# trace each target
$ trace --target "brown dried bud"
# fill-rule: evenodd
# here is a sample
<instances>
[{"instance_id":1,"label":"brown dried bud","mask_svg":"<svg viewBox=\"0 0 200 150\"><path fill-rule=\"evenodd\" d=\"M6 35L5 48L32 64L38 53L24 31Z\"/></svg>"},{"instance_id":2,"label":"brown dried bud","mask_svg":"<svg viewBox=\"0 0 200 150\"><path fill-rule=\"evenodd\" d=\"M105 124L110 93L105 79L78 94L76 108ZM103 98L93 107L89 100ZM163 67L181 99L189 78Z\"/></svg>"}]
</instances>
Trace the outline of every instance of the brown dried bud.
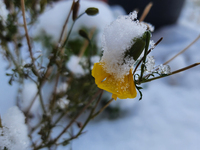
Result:
<instances>
[{"instance_id":1,"label":"brown dried bud","mask_svg":"<svg viewBox=\"0 0 200 150\"><path fill-rule=\"evenodd\" d=\"M73 8L73 12L72 17L73 21L75 21L78 15L78 13L80 5L79 0L78 1L74 3Z\"/></svg>"}]
</instances>

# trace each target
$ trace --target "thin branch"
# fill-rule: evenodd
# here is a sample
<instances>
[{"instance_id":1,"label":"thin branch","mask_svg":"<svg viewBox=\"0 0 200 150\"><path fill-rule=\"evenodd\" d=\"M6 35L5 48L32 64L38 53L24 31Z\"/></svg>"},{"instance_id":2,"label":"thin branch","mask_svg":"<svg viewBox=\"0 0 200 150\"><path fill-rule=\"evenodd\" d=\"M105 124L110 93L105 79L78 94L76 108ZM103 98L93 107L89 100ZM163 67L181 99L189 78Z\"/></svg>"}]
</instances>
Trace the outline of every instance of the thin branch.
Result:
<instances>
[{"instance_id":1,"label":"thin branch","mask_svg":"<svg viewBox=\"0 0 200 150\"><path fill-rule=\"evenodd\" d=\"M97 112L91 117L94 118L101 113L104 109L108 107L109 105L114 99L113 98L109 100L108 103Z\"/></svg>"},{"instance_id":2,"label":"thin branch","mask_svg":"<svg viewBox=\"0 0 200 150\"><path fill-rule=\"evenodd\" d=\"M46 110L45 107L44 102L41 91L41 88L38 88L39 92L38 90L39 94L39 98L42 109L44 113L45 114L46 114Z\"/></svg>"},{"instance_id":3,"label":"thin branch","mask_svg":"<svg viewBox=\"0 0 200 150\"><path fill-rule=\"evenodd\" d=\"M92 118L92 116L94 112L100 101L104 91L102 89L99 97L95 105L91 111L88 117L83 125L79 131L75 136L73 136L67 140L63 141L66 142L67 141L68 142L72 140L77 138L77 137L83 133L84 132L82 132L85 127L89 122ZM60 143L57 144L60 145L64 143L62 142Z\"/></svg>"},{"instance_id":4,"label":"thin branch","mask_svg":"<svg viewBox=\"0 0 200 150\"><path fill-rule=\"evenodd\" d=\"M67 43L68 41L73 28L76 21L78 19L86 13L84 12L78 16L73 22L67 35L66 39L64 41L63 45L60 47L64 47Z\"/></svg>"},{"instance_id":5,"label":"thin branch","mask_svg":"<svg viewBox=\"0 0 200 150\"><path fill-rule=\"evenodd\" d=\"M31 44L28 32L26 20L25 15L25 5L24 0L21 0L21 6L23 18L24 25L25 33L26 38L29 49L30 56L32 60L33 63L34 61L34 59L32 51Z\"/></svg>"},{"instance_id":6,"label":"thin branch","mask_svg":"<svg viewBox=\"0 0 200 150\"><path fill-rule=\"evenodd\" d=\"M89 41L85 39L84 42L84 43L81 49L80 48L80 52L78 56L80 59L82 57L89 44ZM92 28L92 29L89 34L89 39L91 39L94 34L95 30L96 30L96 28Z\"/></svg>"},{"instance_id":7,"label":"thin branch","mask_svg":"<svg viewBox=\"0 0 200 150\"><path fill-rule=\"evenodd\" d=\"M65 29L67 24L69 20L69 18L74 6L75 0L73 0L70 11L69 12L64 24L62 29L58 43L59 44L61 44L61 42Z\"/></svg>"},{"instance_id":8,"label":"thin branch","mask_svg":"<svg viewBox=\"0 0 200 150\"><path fill-rule=\"evenodd\" d=\"M173 57L167 61L162 65L164 65L168 64L170 62L178 56L184 52L191 46L200 39L200 34L196 39L185 48L178 53Z\"/></svg>"},{"instance_id":9,"label":"thin branch","mask_svg":"<svg viewBox=\"0 0 200 150\"><path fill-rule=\"evenodd\" d=\"M139 22L142 22L145 18L149 12L151 8L153 5L153 3L151 1L145 8L145 10L144 10L142 15L139 20Z\"/></svg>"},{"instance_id":10,"label":"thin branch","mask_svg":"<svg viewBox=\"0 0 200 150\"><path fill-rule=\"evenodd\" d=\"M98 91L91 99L84 107L75 118L71 120L71 122L67 125L69 126L66 126L62 132L53 140L53 143L55 143L68 129L76 120L88 107L96 98L98 94L99 95L101 91L102 90L98 90Z\"/></svg>"},{"instance_id":11,"label":"thin branch","mask_svg":"<svg viewBox=\"0 0 200 150\"><path fill-rule=\"evenodd\" d=\"M58 84L60 76L59 71L56 76L56 77L55 81L56 79L53 91L53 97L52 95L53 98L50 104L50 111L52 109L56 100L56 93L57 95L56 91L57 93Z\"/></svg>"},{"instance_id":12,"label":"thin branch","mask_svg":"<svg viewBox=\"0 0 200 150\"><path fill-rule=\"evenodd\" d=\"M196 63L186 67L180 69L172 72L168 74L165 75L167 76L160 76L146 80L141 82L142 83L150 82L151 81L165 77L175 74L179 73L186 70L190 69L196 66L200 65L200 61L199 63ZM137 80L136 83L138 82Z\"/></svg>"},{"instance_id":13,"label":"thin branch","mask_svg":"<svg viewBox=\"0 0 200 150\"><path fill-rule=\"evenodd\" d=\"M25 116L27 117L30 111L30 110L32 107L39 93L39 90L35 95L31 101L30 105L29 106L25 112Z\"/></svg>"}]
</instances>

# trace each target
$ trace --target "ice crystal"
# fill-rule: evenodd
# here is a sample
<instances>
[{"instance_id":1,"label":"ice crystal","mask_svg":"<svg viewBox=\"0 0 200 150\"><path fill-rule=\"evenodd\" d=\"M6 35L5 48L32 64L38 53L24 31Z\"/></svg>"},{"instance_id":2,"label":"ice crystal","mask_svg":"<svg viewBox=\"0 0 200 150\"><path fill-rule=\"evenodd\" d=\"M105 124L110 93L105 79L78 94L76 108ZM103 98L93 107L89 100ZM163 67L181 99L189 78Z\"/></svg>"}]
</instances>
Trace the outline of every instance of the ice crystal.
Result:
<instances>
[{"instance_id":1,"label":"ice crystal","mask_svg":"<svg viewBox=\"0 0 200 150\"><path fill-rule=\"evenodd\" d=\"M162 74L169 74L171 69L170 70L170 66L169 65L165 65L161 64L159 67L159 73Z\"/></svg>"},{"instance_id":2,"label":"ice crystal","mask_svg":"<svg viewBox=\"0 0 200 150\"><path fill-rule=\"evenodd\" d=\"M155 60L153 56L147 56L147 61L145 65L146 67L146 72L152 72L154 68L155 62Z\"/></svg>"}]
</instances>

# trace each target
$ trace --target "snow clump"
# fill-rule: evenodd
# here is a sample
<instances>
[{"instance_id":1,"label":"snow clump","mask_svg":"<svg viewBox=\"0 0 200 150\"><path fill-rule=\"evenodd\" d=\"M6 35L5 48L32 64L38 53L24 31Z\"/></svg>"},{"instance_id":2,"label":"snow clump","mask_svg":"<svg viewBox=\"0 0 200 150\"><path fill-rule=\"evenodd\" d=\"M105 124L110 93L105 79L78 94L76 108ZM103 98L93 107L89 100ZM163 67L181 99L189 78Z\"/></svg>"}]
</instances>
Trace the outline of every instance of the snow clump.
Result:
<instances>
[{"instance_id":1,"label":"snow clump","mask_svg":"<svg viewBox=\"0 0 200 150\"><path fill-rule=\"evenodd\" d=\"M29 144L28 129L26 125L25 124L25 117L23 113L21 112L17 106L13 106L15 107L11 107L8 111L3 117L1 121L2 122L2 126L0 128L0 150L4 150L6 148L10 150L25 150L28 148Z\"/></svg>"},{"instance_id":2,"label":"snow clump","mask_svg":"<svg viewBox=\"0 0 200 150\"><path fill-rule=\"evenodd\" d=\"M136 18L137 18L137 14L135 11L126 16L121 16L110 24L110 25L105 28L102 39L102 46L103 54L101 62L105 63L104 68L106 72L113 75L118 79L122 79L124 76L129 74L129 72L135 61L132 58L128 57L124 58L124 53L131 48L131 47L134 43L134 39L141 38L147 29L147 27L144 23L140 23Z\"/></svg>"}]
</instances>

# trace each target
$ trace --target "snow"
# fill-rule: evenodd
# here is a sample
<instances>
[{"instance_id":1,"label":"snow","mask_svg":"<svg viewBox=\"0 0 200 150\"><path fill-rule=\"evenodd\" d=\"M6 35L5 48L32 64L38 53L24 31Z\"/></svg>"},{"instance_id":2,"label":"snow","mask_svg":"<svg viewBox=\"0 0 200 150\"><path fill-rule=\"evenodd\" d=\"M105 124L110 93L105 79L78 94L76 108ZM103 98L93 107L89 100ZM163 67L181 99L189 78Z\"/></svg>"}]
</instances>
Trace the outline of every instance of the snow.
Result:
<instances>
[{"instance_id":1,"label":"snow","mask_svg":"<svg viewBox=\"0 0 200 150\"><path fill-rule=\"evenodd\" d=\"M134 63L134 59L130 59L130 56L124 58L125 56L124 55L127 50L129 50L134 43L137 38L141 38L146 30L147 30L147 26L144 24L139 22L138 20L134 21L132 20L137 19L137 14L135 11L127 15L121 16L119 17L108 26L105 29L102 38L102 46L103 54L101 62L105 63L104 68L106 72L115 76L115 78L120 79L124 77L122 76L128 75L130 70Z\"/></svg>"},{"instance_id":2,"label":"snow","mask_svg":"<svg viewBox=\"0 0 200 150\"><path fill-rule=\"evenodd\" d=\"M148 54L147 59L147 61L145 65L146 67L146 71L150 73L154 68L155 62L155 60L153 56L149 56Z\"/></svg>"},{"instance_id":3,"label":"snow","mask_svg":"<svg viewBox=\"0 0 200 150\"><path fill-rule=\"evenodd\" d=\"M54 42L58 42L59 37L64 23L69 12L72 2L73 1L63 1L59 2L51 8L48 8L43 15L39 17L38 22L38 24L33 31L34 36L40 35L41 31L45 31L45 33L53 37L52 41ZM81 27L86 27L89 29L96 28L98 32L97 39L99 41L102 35L101 34L106 24L107 25L112 21L114 20L114 16L113 16L112 12L107 4L97 1L87 1L81 0L80 2L80 6L79 15L84 12L87 8L92 7L98 7L100 13L94 16L83 15L82 17L77 20L76 24L75 24L72 32L77 33L77 32ZM65 34L70 27L72 23L72 20L70 16L70 23L66 29ZM77 35L73 38L81 37L76 34Z\"/></svg>"},{"instance_id":4,"label":"snow","mask_svg":"<svg viewBox=\"0 0 200 150\"><path fill-rule=\"evenodd\" d=\"M81 65L78 63L80 63L80 59L82 59L74 55L72 56L71 56L69 61L68 61L66 65L69 70L73 73L75 73L73 74L79 77L85 74L85 72Z\"/></svg>"},{"instance_id":5,"label":"snow","mask_svg":"<svg viewBox=\"0 0 200 150\"><path fill-rule=\"evenodd\" d=\"M115 120L101 119L94 120L88 125L84 131L88 131L76 139L72 141L72 149L79 150L133 150L167 150L171 149L182 150L200 150L200 145L199 141L200 137L200 92L199 94L200 88L200 65L183 73L162 79L157 80L143 85L143 99L138 101L139 97L132 99L113 101L111 105L118 105L121 109L127 111ZM174 25L164 27L154 33L152 38L156 42L160 37L164 37L163 41L152 51L151 55L154 56L156 64L161 64L168 60L170 55L174 55L191 43L199 34L200 30L199 26L191 24L182 14L178 23ZM5 76L5 62L1 58L0 77L0 83L1 87L0 94L0 111L1 117L11 106L15 105L15 97L16 85L12 86L12 87L8 85L9 78ZM199 49L200 45L200 41L198 41L178 58L170 63L172 70L192 64L196 62L200 62L200 53ZM46 24L45 28L53 35L58 35L60 32L56 30L50 30L53 28L61 29L66 15L47 14L52 18L41 19ZM106 5L101 22L101 23L108 24L107 16L112 16L111 14L107 15L105 11L112 12ZM59 14L61 9L67 11L68 6L60 2L59 6L54 7ZM70 147L60 147L58 150L70 149ZM55 19L56 24L54 27L50 22ZM105 5L98 2L95 7ZM92 7L94 3L90 1ZM100 13L104 11L103 7Z\"/></svg>"},{"instance_id":6,"label":"snow","mask_svg":"<svg viewBox=\"0 0 200 150\"><path fill-rule=\"evenodd\" d=\"M5 23L7 19L8 14L8 10L6 8L5 4L3 0L0 0L0 19L5 25Z\"/></svg>"},{"instance_id":7,"label":"snow","mask_svg":"<svg viewBox=\"0 0 200 150\"><path fill-rule=\"evenodd\" d=\"M29 145L28 130L27 126L25 124L25 117L23 113L21 112L17 106L13 106L15 107L11 107L3 117L2 120L2 124L3 128L0 128L0 149L3 150L4 148L5 147L11 150L26 150Z\"/></svg>"}]
</instances>

